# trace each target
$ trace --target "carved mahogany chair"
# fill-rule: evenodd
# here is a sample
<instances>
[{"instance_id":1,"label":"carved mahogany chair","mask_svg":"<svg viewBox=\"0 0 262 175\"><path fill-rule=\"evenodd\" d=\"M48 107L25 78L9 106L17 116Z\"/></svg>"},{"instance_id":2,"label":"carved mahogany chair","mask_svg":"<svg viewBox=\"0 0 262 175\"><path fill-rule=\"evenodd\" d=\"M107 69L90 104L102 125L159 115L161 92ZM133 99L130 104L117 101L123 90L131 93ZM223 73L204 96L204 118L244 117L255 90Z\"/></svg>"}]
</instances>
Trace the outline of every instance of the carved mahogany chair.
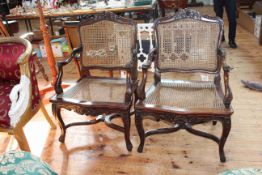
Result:
<instances>
[{"instance_id":1,"label":"carved mahogany chair","mask_svg":"<svg viewBox=\"0 0 262 175\"><path fill-rule=\"evenodd\" d=\"M229 85L229 72L230 68L225 64L225 53L220 47L221 36L223 28L223 23L221 19L202 16L197 12L192 10L186 9L178 12L175 16L160 18L154 22L154 27L156 31L157 45L155 49L150 53L148 63L143 65L143 78L137 89L138 101L135 106L135 122L140 138L140 144L138 148L138 152L142 152L144 146L145 138L154 134L160 134L169 133L184 129L193 134L213 140L219 145L219 155L222 162L226 160L223 149L231 127L231 117L233 110L231 107L232 94ZM210 81L199 81L171 79L161 79L161 75L167 72L180 73L188 74L189 73L204 73L214 75L214 80ZM211 121L220 121L223 127L222 136L220 139L213 135L194 129L193 125L204 123ZM146 131L144 130L143 121L147 116L151 116L151 119L168 122L171 126L170 128L164 128ZM153 60L155 64L154 82L149 89L145 93L145 88L147 77L147 70ZM224 94L221 85L220 71L223 67L224 75L224 85L225 87Z\"/></svg>"},{"instance_id":2,"label":"carved mahogany chair","mask_svg":"<svg viewBox=\"0 0 262 175\"><path fill-rule=\"evenodd\" d=\"M104 122L108 126L119 131L123 132L125 136L126 146L130 152L132 149L132 145L130 139L130 110L133 100L133 93L137 86L137 73L136 42L136 24L133 20L120 17L112 13L104 12L75 25L77 25L81 43L80 47L74 50L68 59L57 64L59 72L55 87L56 95L51 99L53 112L54 115L58 121L61 129L61 134L59 141L64 142L67 128L76 125L86 125L95 124L99 122ZM63 71L63 67L78 57L80 53L80 71L81 77L73 87L63 93L61 86ZM72 123L65 125L61 115L61 111L62 107L68 110L74 110L77 114L97 116L95 119L80 123ZM95 69L104 70L125 70L127 74L126 78L98 77L91 74L90 71ZM111 119L121 117L125 126L122 127L111 122Z\"/></svg>"},{"instance_id":3,"label":"carved mahogany chair","mask_svg":"<svg viewBox=\"0 0 262 175\"><path fill-rule=\"evenodd\" d=\"M188 0L158 0L159 7L160 9L160 13L162 17L166 16L166 10L171 10L176 11L181 8L183 8L181 9L187 8L188 4Z\"/></svg>"},{"instance_id":4,"label":"carved mahogany chair","mask_svg":"<svg viewBox=\"0 0 262 175\"><path fill-rule=\"evenodd\" d=\"M9 37L5 37L0 39L0 132L6 132L9 134L13 134L15 138L16 138L21 149L26 151L30 151L30 149L23 131L23 128L32 117L41 109L52 128L55 128L55 125L49 117L47 112L41 101L38 88L33 61L35 59L35 55L32 55L32 48L31 44L27 40L19 38Z\"/></svg>"}]
</instances>

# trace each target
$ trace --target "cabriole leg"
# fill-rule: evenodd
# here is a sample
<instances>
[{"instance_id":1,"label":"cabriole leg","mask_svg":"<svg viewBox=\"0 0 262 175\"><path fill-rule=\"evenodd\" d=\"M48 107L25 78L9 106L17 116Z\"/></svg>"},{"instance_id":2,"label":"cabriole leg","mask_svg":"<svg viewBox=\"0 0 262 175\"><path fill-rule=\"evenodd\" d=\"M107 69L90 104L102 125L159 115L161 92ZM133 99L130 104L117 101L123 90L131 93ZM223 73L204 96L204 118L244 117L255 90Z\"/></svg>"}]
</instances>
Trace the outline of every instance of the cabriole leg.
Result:
<instances>
[{"instance_id":1,"label":"cabriole leg","mask_svg":"<svg viewBox=\"0 0 262 175\"><path fill-rule=\"evenodd\" d=\"M145 135L143 125L143 121L142 121L143 119L140 112L135 112L135 122L138 134L139 134L140 140L140 144L137 150L137 151L141 153L143 150L145 139Z\"/></svg>"},{"instance_id":2,"label":"cabriole leg","mask_svg":"<svg viewBox=\"0 0 262 175\"><path fill-rule=\"evenodd\" d=\"M122 115L122 119L124 124L124 131L126 146L128 151L132 151L133 146L132 145L131 141L130 140L130 113L129 112Z\"/></svg>"},{"instance_id":3,"label":"cabriole leg","mask_svg":"<svg viewBox=\"0 0 262 175\"><path fill-rule=\"evenodd\" d=\"M61 130L61 134L59 138L59 141L63 143L64 143L66 132L65 124L64 123L61 116L61 108L59 108L54 104L52 104L52 112L55 117L55 118L58 122L59 126Z\"/></svg>"},{"instance_id":4,"label":"cabriole leg","mask_svg":"<svg viewBox=\"0 0 262 175\"><path fill-rule=\"evenodd\" d=\"M227 119L223 119L222 122L221 120L223 129L221 138L219 144L219 150L220 160L221 162L225 162L226 160L225 154L224 151L224 146L230 131L231 127L231 119L229 118L225 118Z\"/></svg>"}]
</instances>

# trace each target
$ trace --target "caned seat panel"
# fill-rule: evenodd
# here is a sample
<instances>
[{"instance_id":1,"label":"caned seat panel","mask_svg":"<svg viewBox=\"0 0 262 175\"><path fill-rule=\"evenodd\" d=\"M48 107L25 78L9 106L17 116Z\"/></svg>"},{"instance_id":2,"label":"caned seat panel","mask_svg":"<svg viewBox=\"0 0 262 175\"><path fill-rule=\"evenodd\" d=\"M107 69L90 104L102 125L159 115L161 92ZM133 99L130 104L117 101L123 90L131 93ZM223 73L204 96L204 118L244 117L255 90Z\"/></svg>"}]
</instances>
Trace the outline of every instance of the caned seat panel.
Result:
<instances>
[{"instance_id":1,"label":"caned seat panel","mask_svg":"<svg viewBox=\"0 0 262 175\"><path fill-rule=\"evenodd\" d=\"M221 110L225 109L222 98L220 97L218 92L213 82L201 82L195 81L197 82L167 81L163 81L159 83L151 93L148 94L143 104L149 104L159 106L163 106L179 108L188 109L221 109ZM150 88L149 91L150 92Z\"/></svg>"},{"instance_id":2,"label":"caned seat panel","mask_svg":"<svg viewBox=\"0 0 262 175\"><path fill-rule=\"evenodd\" d=\"M124 79L114 79L94 78L84 78L79 82L71 88L62 94L58 96L64 99L68 98L70 99L77 100L81 102L101 102L124 103L125 101L126 84L126 80Z\"/></svg>"}]
</instances>

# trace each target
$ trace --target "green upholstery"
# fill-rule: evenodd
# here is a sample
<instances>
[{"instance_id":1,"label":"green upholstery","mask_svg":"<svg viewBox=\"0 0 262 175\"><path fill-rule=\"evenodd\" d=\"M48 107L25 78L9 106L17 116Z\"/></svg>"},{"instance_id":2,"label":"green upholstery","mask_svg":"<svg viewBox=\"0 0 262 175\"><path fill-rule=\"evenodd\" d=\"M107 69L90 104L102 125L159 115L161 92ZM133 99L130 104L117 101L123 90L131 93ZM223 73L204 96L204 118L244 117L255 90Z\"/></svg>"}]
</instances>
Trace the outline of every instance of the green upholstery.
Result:
<instances>
[{"instance_id":1,"label":"green upholstery","mask_svg":"<svg viewBox=\"0 0 262 175\"><path fill-rule=\"evenodd\" d=\"M35 156L28 152L18 151L9 151L0 156L0 174L7 175L12 175L16 174L23 175L55 175L58 173L56 173L50 168L48 164L44 162L39 158Z\"/></svg>"},{"instance_id":2,"label":"green upholstery","mask_svg":"<svg viewBox=\"0 0 262 175\"><path fill-rule=\"evenodd\" d=\"M218 175L262 175L262 169L254 168L247 168L243 169L245 168L242 169L228 170L221 173Z\"/></svg>"}]
</instances>

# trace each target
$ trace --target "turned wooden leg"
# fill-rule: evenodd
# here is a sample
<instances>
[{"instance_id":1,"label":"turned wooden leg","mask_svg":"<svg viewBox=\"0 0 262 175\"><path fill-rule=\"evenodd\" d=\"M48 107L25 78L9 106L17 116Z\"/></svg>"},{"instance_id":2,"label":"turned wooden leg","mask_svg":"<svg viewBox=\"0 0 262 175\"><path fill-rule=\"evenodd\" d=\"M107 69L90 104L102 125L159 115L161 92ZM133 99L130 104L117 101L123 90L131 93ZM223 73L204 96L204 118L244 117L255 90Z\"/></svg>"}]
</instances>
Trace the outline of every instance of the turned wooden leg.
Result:
<instances>
[{"instance_id":1,"label":"turned wooden leg","mask_svg":"<svg viewBox=\"0 0 262 175\"><path fill-rule=\"evenodd\" d=\"M14 131L14 136L16 139L21 150L30 152L30 148L25 135L23 129L24 128L15 128Z\"/></svg>"},{"instance_id":2,"label":"turned wooden leg","mask_svg":"<svg viewBox=\"0 0 262 175\"><path fill-rule=\"evenodd\" d=\"M231 119L229 118L225 118L227 119L223 119L222 122L221 120L223 129L221 138L219 144L219 150L220 160L221 162L225 162L226 160L225 154L224 151L224 146L230 131L231 127Z\"/></svg>"},{"instance_id":3,"label":"turned wooden leg","mask_svg":"<svg viewBox=\"0 0 262 175\"><path fill-rule=\"evenodd\" d=\"M52 129L56 129L56 126L48 114L42 102L41 101L40 108L43 113L45 117Z\"/></svg>"},{"instance_id":4,"label":"turned wooden leg","mask_svg":"<svg viewBox=\"0 0 262 175\"><path fill-rule=\"evenodd\" d=\"M143 150L145 139L145 134L143 126L143 119L140 112L135 112L135 122L136 126L140 139L140 144L137 150L137 151L141 153Z\"/></svg>"},{"instance_id":5,"label":"turned wooden leg","mask_svg":"<svg viewBox=\"0 0 262 175\"><path fill-rule=\"evenodd\" d=\"M60 133L59 141L62 143L64 143L66 132L66 128L61 116L61 108L59 108L54 104L52 104L52 112L58 122L59 126L61 130L61 135Z\"/></svg>"},{"instance_id":6,"label":"turned wooden leg","mask_svg":"<svg viewBox=\"0 0 262 175\"><path fill-rule=\"evenodd\" d=\"M130 125L131 123L130 118L130 114L129 112L126 114L122 115L122 119L124 124L124 131L126 146L128 151L132 151L133 146L132 145L131 141L130 140Z\"/></svg>"}]
</instances>

